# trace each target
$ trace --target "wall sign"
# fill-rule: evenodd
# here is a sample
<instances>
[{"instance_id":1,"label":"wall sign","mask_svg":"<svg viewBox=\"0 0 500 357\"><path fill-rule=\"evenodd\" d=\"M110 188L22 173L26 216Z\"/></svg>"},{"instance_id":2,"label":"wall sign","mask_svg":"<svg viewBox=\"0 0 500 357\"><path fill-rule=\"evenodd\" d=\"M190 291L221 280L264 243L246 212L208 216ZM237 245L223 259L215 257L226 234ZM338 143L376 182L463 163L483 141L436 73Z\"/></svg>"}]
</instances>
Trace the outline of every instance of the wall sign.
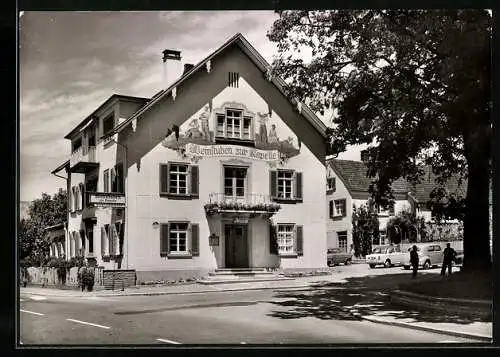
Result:
<instances>
[{"instance_id":1,"label":"wall sign","mask_svg":"<svg viewBox=\"0 0 500 357\"><path fill-rule=\"evenodd\" d=\"M100 206L125 206L125 195L121 194L117 195L118 194L106 193L90 193L89 196L89 203Z\"/></svg>"},{"instance_id":2,"label":"wall sign","mask_svg":"<svg viewBox=\"0 0 500 357\"><path fill-rule=\"evenodd\" d=\"M232 145L201 145L189 143L185 145L185 154L188 156L201 158L212 157L221 157L228 156L258 160L267 161L280 161L280 155L278 150L262 150L240 146Z\"/></svg>"},{"instance_id":3,"label":"wall sign","mask_svg":"<svg viewBox=\"0 0 500 357\"><path fill-rule=\"evenodd\" d=\"M213 233L209 237L209 245L212 246L218 246L219 244L219 236Z\"/></svg>"}]
</instances>

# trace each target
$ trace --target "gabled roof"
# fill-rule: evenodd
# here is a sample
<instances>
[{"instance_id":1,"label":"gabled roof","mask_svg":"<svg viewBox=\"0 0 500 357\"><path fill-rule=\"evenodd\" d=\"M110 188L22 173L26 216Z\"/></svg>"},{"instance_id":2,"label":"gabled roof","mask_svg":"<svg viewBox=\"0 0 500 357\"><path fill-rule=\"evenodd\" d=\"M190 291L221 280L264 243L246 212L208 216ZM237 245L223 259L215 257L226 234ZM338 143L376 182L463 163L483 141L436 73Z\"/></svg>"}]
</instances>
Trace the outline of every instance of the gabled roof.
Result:
<instances>
[{"instance_id":1,"label":"gabled roof","mask_svg":"<svg viewBox=\"0 0 500 357\"><path fill-rule=\"evenodd\" d=\"M371 178L367 177L367 167L365 163L359 161L333 159L326 161L330 166L341 179L350 193L357 192L367 192L371 183ZM419 184L413 185L403 178L399 178L392 183L392 189L394 193L406 193L411 192L413 198L422 203L429 201L431 191L440 185L435 182L436 176L432 171L431 166L426 166L424 175ZM460 192L465 195L466 191L466 180L460 186L457 178L452 178L445 184L445 189L449 192Z\"/></svg>"},{"instance_id":2,"label":"gabled roof","mask_svg":"<svg viewBox=\"0 0 500 357\"><path fill-rule=\"evenodd\" d=\"M70 161L68 160L66 161L62 164L57 167L57 168L52 171L51 170L51 174L55 174L59 172L65 168L69 168L70 165Z\"/></svg>"},{"instance_id":3,"label":"gabled roof","mask_svg":"<svg viewBox=\"0 0 500 357\"><path fill-rule=\"evenodd\" d=\"M367 167L365 163L359 161L345 160L333 159L328 161L329 164L336 173L341 178L349 192L367 192L372 180L371 178L367 176ZM395 180L392 185L393 191L397 193L407 193L408 191L407 182L403 179Z\"/></svg>"},{"instance_id":4,"label":"gabled roof","mask_svg":"<svg viewBox=\"0 0 500 357\"><path fill-rule=\"evenodd\" d=\"M112 131L109 132L107 136L120 132L134 120L161 101L163 98L171 93L172 89L180 85L188 78L196 74L198 71L203 70L207 63L230 47L232 44L238 45L259 69L265 72L271 68L267 62L257 51L244 37L241 33L237 33L211 54L185 73L169 87L155 95L149 102L138 110L129 118L119 125ZM326 138L326 125L314 114L315 113L302 102L302 108L301 113L322 136ZM286 97L284 89L285 83L280 77L273 76L270 82L274 84L282 94ZM288 98L295 106L298 100Z\"/></svg>"},{"instance_id":5,"label":"gabled roof","mask_svg":"<svg viewBox=\"0 0 500 357\"><path fill-rule=\"evenodd\" d=\"M97 112L110 103L112 100L117 99L132 101L139 101L146 102L150 100L150 98L139 97L116 94L113 94L96 109L81 122L64 137L66 139L70 139L71 136L78 130L83 127L91 121Z\"/></svg>"}]
</instances>

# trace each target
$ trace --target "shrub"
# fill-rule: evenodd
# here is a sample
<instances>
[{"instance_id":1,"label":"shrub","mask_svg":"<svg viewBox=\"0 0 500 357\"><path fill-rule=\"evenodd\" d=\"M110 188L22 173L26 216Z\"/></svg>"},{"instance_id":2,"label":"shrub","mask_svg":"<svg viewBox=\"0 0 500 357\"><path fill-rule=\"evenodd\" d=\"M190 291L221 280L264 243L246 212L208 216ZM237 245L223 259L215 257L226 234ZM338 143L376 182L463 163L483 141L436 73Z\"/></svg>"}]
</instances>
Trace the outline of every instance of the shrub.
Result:
<instances>
[{"instance_id":1,"label":"shrub","mask_svg":"<svg viewBox=\"0 0 500 357\"><path fill-rule=\"evenodd\" d=\"M95 280L94 277L94 273L92 269L87 268L83 270L81 280L82 278L82 284L83 284L87 287L88 291L92 291L93 289L94 284Z\"/></svg>"}]
</instances>

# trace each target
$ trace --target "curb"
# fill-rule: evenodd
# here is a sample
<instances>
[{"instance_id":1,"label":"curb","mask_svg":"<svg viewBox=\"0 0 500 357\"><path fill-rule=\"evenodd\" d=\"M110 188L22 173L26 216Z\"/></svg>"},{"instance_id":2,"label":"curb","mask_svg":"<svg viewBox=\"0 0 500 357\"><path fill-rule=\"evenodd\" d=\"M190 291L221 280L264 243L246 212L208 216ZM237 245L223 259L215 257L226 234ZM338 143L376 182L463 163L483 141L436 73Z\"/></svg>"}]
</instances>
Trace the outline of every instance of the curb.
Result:
<instances>
[{"instance_id":1,"label":"curb","mask_svg":"<svg viewBox=\"0 0 500 357\"><path fill-rule=\"evenodd\" d=\"M238 288L219 290L205 290L186 292L159 292L137 293L115 294L103 294L81 295L67 295L49 294L45 294L33 292L20 292L22 293L30 295L46 296L61 297L81 297L85 296L102 297L111 297L134 296L148 296L171 295L193 294L208 293L219 293L240 291L259 290L276 290L289 289L310 287L310 285L302 285L298 286L269 287Z\"/></svg>"},{"instance_id":2,"label":"curb","mask_svg":"<svg viewBox=\"0 0 500 357\"><path fill-rule=\"evenodd\" d=\"M456 303L470 304L475 305L486 305L488 308L493 303L489 300L467 299L455 298L437 297L421 294L415 293L408 291L398 289L391 292L400 295L407 296L427 300L439 302Z\"/></svg>"},{"instance_id":3,"label":"curb","mask_svg":"<svg viewBox=\"0 0 500 357\"><path fill-rule=\"evenodd\" d=\"M476 339L485 342L491 343L493 339L492 337L478 334L469 333L439 329L430 327L414 325L408 323L391 321L387 321L367 316L362 316L358 313L353 313L354 316L364 320L376 323L395 326L411 329L442 334L457 337L467 338L472 339Z\"/></svg>"}]
</instances>

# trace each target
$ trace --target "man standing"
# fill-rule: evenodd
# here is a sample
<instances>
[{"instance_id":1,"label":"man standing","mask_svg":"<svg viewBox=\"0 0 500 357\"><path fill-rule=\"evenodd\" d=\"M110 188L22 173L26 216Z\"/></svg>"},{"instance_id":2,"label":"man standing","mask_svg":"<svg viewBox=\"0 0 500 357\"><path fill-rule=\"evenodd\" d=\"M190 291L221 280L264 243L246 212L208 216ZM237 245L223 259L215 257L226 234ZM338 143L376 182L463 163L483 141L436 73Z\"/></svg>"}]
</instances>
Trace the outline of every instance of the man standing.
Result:
<instances>
[{"instance_id":1,"label":"man standing","mask_svg":"<svg viewBox=\"0 0 500 357\"><path fill-rule=\"evenodd\" d=\"M414 279L416 278L419 262L418 250L416 245L415 244L412 248L412 249L410 252L410 263L412 266L413 271L412 275L412 279Z\"/></svg>"},{"instance_id":2,"label":"man standing","mask_svg":"<svg viewBox=\"0 0 500 357\"><path fill-rule=\"evenodd\" d=\"M450 243L447 243L445 250L444 248L443 257L443 262L441 272L441 276L445 276L446 270L448 267L448 275L451 276L452 272L452 262L454 262L456 258L456 254L455 249L451 248Z\"/></svg>"}]
</instances>

